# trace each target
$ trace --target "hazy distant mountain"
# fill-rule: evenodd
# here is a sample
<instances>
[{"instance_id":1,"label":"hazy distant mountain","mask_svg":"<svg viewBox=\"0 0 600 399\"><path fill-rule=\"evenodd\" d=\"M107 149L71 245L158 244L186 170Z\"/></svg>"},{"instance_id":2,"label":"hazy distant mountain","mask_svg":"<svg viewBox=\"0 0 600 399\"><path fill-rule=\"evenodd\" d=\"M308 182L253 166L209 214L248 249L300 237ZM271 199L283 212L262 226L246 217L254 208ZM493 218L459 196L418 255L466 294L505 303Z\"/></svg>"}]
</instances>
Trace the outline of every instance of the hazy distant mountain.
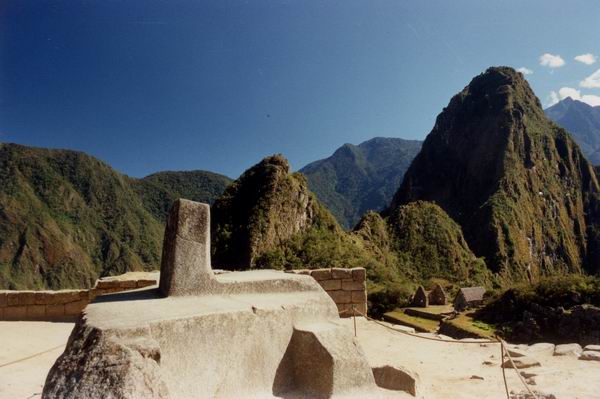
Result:
<instances>
[{"instance_id":1,"label":"hazy distant mountain","mask_svg":"<svg viewBox=\"0 0 600 399\"><path fill-rule=\"evenodd\" d=\"M398 138L389 138L377 137L357 145L345 144L339 148L328 158L310 163L299 171L307 177L310 188L345 228L352 228L357 223L365 212L369 210L379 211L388 206L395 192L398 188L405 172L414 158L420 150L422 142L415 140L406 140Z\"/></svg>"},{"instance_id":2,"label":"hazy distant mountain","mask_svg":"<svg viewBox=\"0 0 600 399\"><path fill-rule=\"evenodd\" d=\"M591 162L595 165L600 164L600 106L593 107L583 102L566 97L567 98L550 107L545 110L546 115L552 120L570 132L586 157Z\"/></svg>"}]
</instances>

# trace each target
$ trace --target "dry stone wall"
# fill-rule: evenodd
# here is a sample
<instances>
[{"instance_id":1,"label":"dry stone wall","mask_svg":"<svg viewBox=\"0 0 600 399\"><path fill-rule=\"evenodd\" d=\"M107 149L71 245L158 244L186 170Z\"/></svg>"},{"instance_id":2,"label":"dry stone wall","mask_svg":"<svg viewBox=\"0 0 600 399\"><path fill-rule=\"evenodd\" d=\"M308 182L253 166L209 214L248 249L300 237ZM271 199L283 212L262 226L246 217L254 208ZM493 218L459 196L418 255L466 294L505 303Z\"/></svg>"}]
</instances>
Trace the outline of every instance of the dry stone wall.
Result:
<instances>
[{"instance_id":1,"label":"dry stone wall","mask_svg":"<svg viewBox=\"0 0 600 399\"><path fill-rule=\"evenodd\" d=\"M323 269L301 269L289 271L291 273L309 275L314 278L329 295L333 300L337 306L341 317L351 317L353 306L356 311L356 315L367 314L366 270L363 268L354 268L350 269L340 268L327 268Z\"/></svg>"},{"instance_id":2,"label":"dry stone wall","mask_svg":"<svg viewBox=\"0 0 600 399\"><path fill-rule=\"evenodd\" d=\"M105 278L98 280L94 288L86 290L30 291L0 291L0 320L7 321L74 321L80 313L95 297L106 294L126 291L151 286L157 284L158 278L158 273L128 273L121 276ZM345 269L341 268L311 269L292 270L291 273L309 275L314 278L329 295L336 304L341 317L351 317L353 305L358 315L367 313L366 273L364 268Z\"/></svg>"},{"instance_id":3,"label":"dry stone wall","mask_svg":"<svg viewBox=\"0 0 600 399\"><path fill-rule=\"evenodd\" d=\"M111 277L98 280L94 288L82 290L36 291L20 291L0 290L0 320L7 321L71 321L76 319L81 312L96 296L141 288L157 284L157 273L142 277L130 277L126 274L118 277Z\"/></svg>"}]
</instances>

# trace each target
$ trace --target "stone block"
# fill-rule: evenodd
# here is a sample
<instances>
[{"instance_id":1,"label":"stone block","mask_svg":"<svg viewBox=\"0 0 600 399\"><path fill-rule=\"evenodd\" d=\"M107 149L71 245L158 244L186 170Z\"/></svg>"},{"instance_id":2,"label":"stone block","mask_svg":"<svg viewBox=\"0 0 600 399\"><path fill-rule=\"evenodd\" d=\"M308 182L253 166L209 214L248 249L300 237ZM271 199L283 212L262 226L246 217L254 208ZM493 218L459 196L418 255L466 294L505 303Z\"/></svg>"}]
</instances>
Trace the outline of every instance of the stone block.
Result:
<instances>
[{"instance_id":1,"label":"stone block","mask_svg":"<svg viewBox=\"0 0 600 399\"><path fill-rule=\"evenodd\" d=\"M65 306L62 304L52 304L50 305L46 305L46 318L49 320L53 320L62 319L65 315Z\"/></svg>"},{"instance_id":2,"label":"stone block","mask_svg":"<svg viewBox=\"0 0 600 399\"><path fill-rule=\"evenodd\" d=\"M578 344L577 343L573 343L571 344L566 344L556 345L554 351L553 355L556 356L579 356L583 351L582 347Z\"/></svg>"},{"instance_id":3,"label":"stone block","mask_svg":"<svg viewBox=\"0 0 600 399\"><path fill-rule=\"evenodd\" d=\"M136 288L137 286L137 281L133 280L123 280L125 281L121 281L121 286L119 287L126 289Z\"/></svg>"},{"instance_id":4,"label":"stone block","mask_svg":"<svg viewBox=\"0 0 600 399\"><path fill-rule=\"evenodd\" d=\"M333 300L336 304L340 304L351 303L352 301L351 295L351 291L347 291L339 290L337 291L328 291L328 293Z\"/></svg>"},{"instance_id":5,"label":"stone block","mask_svg":"<svg viewBox=\"0 0 600 399\"><path fill-rule=\"evenodd\" d=\"M541 365L540 362L535 359L528 356L521 356L523 357L513 358L512 362L508 359L503 362L502 367L505 368L513 368L513 363L516 368L519 369L534 367L537 367Z\"/></svg>"},{"instance_id":6,"label":"stone block","mask_svg":"<svg viewBox=\"0 0 600 399\"><path fill-rule=\"evenodd\" d=\"M351 309L352 305L350 304L336 304L340 317L350 317L352 316L352 312Z\"/></svg>"},{"instance_id":7,"label":"stone block","mask_svg":"<svg viewBox=\"0 0 600 399\"><path fill-rule=\"evenodd\" d=\"M46 304L64 304L70 302L74 302L79 300L79 290L60 290L62 291L51 292L47 292L51 295L46 296L47 300Z\"/></svg>"},{"instance_id":8,"label":"stone block","mask_svg":"<svg viewBox=\"0 0 600 399\"><path fill-rule=\"evenodd\" d=\"M600 352L596 351L586 351L588 350L584 351L583 352L579 358L581 360L596 361L600 361Z\"/></svg>"},{"instance_id":9,"label":"stone block","mask_svg":"<svg viewBox=\"0 0 600 399\"><path fill-rule=\"evenodd\" d=\"M26 320L27 312L27 307L25 306L10 306L5 308L4 309L4 316L5 320L11 320L15 321L20 320Z\"/></svg>"},{"instance_id":10,"label":"stone block","mask_svg":"<svg viewBox=\"0 0 600 399\"><path fill-rule=\"evenodd\" d=\"M359 282L364 282L366 279L366 270L363 268L353 268L351 269L352 279Z\"/></svg>"},{"instance_id":11,"label":"stone block","mask_svg":"<svg viewBox=\"0 0 600 399\"><path fill-rule=\"evenodd\" d=\"M365 290L364 289L362 290L352 291L351 294L351 299L352 303L363 303L367 301L367 294Z\"/></svg>"},{"instance_id":12,"label":"stone block","mask_svg":"<svg viewBox=\"0 0 600 399\"><path fill-rule=\"evenodd\" d=\"M349 291L364 290L365 286L364 282L359 282L349 279L351 280L342 280L342 289L345 290Z\"/></svg>"},{"instance_id":13,"label":"stone block","mask_svg":"<svg viewBox=\"0 0 600 399\"><path fill-rule=\"evenodd\" d=\"M331 279L332 277L331 269L314 269L316 270L311 270L310 276L314 278L314 279L318 281Z\"/></svg>"},{"instance_id":14,"label":"stone block","mask_svg":"<svg viewBox=\"0 0 600 399\"><path fill-rule=\"evenodd\" d=\"M5 292L0 292L0 308L7 306L7 293Z\"/></svg>"},{"instance_id":15,"label":"stone block","mask_svg":"<svg viewBox=\"0 0 600 399\"><path fill-rule=\"evenodd\" d=\"M537 343L532 345L527 348L527 352L534 355L550 355L554 354L555 344L549 343Z\"/></svg>"},{"instance_id":16,"label":"stone block","mask_svg":"<svg viewBox=\"0 0 600 399\"><path fill-rule=\"evenodd\" d=\"M341 290L342 288L342 281L338 279L332 279L330 280L322 280L318 281L318 282L324 290L328 291L333 290Z\"/></svg>"},{"instance_id":17,"label":"stone block","mask_svg":"<svg viewBox=\"0 0 600 399\"><path fill-rule=\"evenodd\" d=\"M101 289L107 289L118 288L122 286L123 282L118 280L108 280L98 279L96 283L96 288Z\"/></svg>"},{"instance_id":18,"label":"stone block","mask_svg":"<svg viewBox=\"0 0 600 399\"><path fill-rule=\"evenodd\" d=\"M79 299L81 300L85 300L89 302L92 299L91 290L83 290L79 291Z\"/></svg>"},{"instance_id":19,"label":"stone block","mask_svg":"<svg viewBox=\"0 0 600 399\"><path fill-rule=\"evenodd\" d=\"M32 291L21 291L17 293L18 299L18 304L23 306L35 304L36 292Z\"/></svg>"},{"instance_id":20,"label":"stone block","mask_svg":"<svg viewBox=\"0 0 600 399\"><path fill-rule=\"evenodd\" d=\"M45 318L45 310L46 306L44 305L28 305L26 309L26 313L28 321L29 320L44 320Z\"/></svg>"},{"instance_id":21,"label":"stone block","mask_svg":"<svg viewBox=\"0 0 600 399\"><path fill-rule=\"evenodd\" d=\"M6 295L7 302L7 306L15 306L19 305L19 298L20 292L13 291L9 291Z\"/></svg>"},{"instance_id":22,"label":"stone block","mask_svg":"<svg viewBox=\"0 0 600 399\"><path fill-rule=\"evenodd\" d=\"M68 303L64 305L64 309L65 315L70 316L75 315L79 315L84 308L88 305L88 301L84 300L78 300L80 301L72 302Z\"/></svg>"},{"instance_id":23,"label":"stone block","mask_svg":"<svg viewBox=\"0 0 600 399\"><path fill-rule=\"evenodd\" d=\"M375 381L378 386L385 389L406 392L413 396L417 396L419 378L417 374L398 366L384 365L383 366L373 367L372 371L374 376Z\"/></svg>"},{"instance_id":24,"label":"stone block","mask_svg":"<svg viewBox=\"0 0 600 399\"><path fill-rule=\"evenodd\" d=\"M209 205L186 200L180 199L173 204L166 223L161 264L160 283L160 291L166 296L189 295L197 295L209 292L213 276L210 259L210 212Z\"/></svg>"},{"instance_id":25,"label":"stone block","mask_svg":"<svg viewBox=\"0 0 600 399\"><path fill-rule=\"evenodd\" d=\"M355 388L375 387L374 378L363 352L347 328L327 322L295 326L289 349L291 353L294 372L294 384L297 390L305 397L320 399L342 396Z\"/></svg>"},{"instance_id":26,"label":"stone block","mask_svg":"<svg viewBox=\"0 0 600 399\"><path fill-rule=\"evenodd\" d=\"M53 293L52 291L40 291L36 293L35 297L34 304L39 305L44 305L48 303Z\"/></svg>"},{"instance_id":27,"label":"stone block","mask_svg":"<svg viewBox=\"0 0 600 399\"><path fill-rule=\"evenodd\" d=\"M137 280L136 284L137 288L141 288L151 286L156 284L157 282L154 280L149 280L143 279L145 280Z\"/></svg>"},{"instance_id":28,"label":"stone block","mask_svg":"<svg viewBox=\"0 0 600 399\"><path fill-rule=\"evenodd\" d=\"M351 269L337 268L331 268L332 278L337 279L345 279L352 278L352 276Z\"/></svg>"}]
</instances>

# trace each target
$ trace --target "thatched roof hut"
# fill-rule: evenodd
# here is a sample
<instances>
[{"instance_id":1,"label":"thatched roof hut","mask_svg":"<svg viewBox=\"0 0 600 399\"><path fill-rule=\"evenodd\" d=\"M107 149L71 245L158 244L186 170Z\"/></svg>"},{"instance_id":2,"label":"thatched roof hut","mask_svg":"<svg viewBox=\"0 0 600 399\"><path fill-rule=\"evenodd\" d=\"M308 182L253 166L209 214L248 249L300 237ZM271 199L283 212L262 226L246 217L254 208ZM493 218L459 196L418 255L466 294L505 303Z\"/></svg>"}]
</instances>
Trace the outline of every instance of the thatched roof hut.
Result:
<instances>
[{"instance_id":1,"label":"thatched roof hut","mask_svg":"<svg viewBox=\"0 0 600 399\"><path fill-rule=\"evenodd\" d=\"M412 306L419 307L427 307L428 305L428 297L426 292L423 286L419 286L416 291L413 297L412 304Z\"/></svg>"},{"instance_id":2,"label":"thatched roof hut","mask_svg":"<svg viewBox=\"0 0 600 399\"><path fill-rule=\"evenodd\" d=\"M433 290L429 292L428 296L430 305L446 305L447 301L447 297L445 292L443 288L440 284L436 284Z\"/></svg>"},{"instance_id":3,"label":"thatched roof hut","mask_svg":"<svg viewBox=\"0 0 600 399\"><path fill-rule=\"evenodd\" d=\"M467 308L479 306L483 304L483 298L486 291L485 287L468 287L460 289L453 303L455 310L461 311Z\"/></svg>"}]
</instances>

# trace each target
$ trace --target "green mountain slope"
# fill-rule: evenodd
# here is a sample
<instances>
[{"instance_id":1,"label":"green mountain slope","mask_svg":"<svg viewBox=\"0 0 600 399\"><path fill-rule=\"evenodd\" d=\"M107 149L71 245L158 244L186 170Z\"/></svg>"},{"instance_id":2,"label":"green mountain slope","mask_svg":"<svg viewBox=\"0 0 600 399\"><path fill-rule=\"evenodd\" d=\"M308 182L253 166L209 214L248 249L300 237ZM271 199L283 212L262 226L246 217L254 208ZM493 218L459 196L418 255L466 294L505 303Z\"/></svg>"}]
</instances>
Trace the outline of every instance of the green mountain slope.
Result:
<instances>
[{"instance_id":1,"label":"green mountain slope","mask_svg":"<svg viewBox=\"0 0 600 399\"><path fill-rule=\"evenodd\" d=\"M218 196L222 194L227 186L233 181L226 176L206 171L167 171L155 173L140 179L131 179L133 187L140 197L145 208L149 210L154 216L160 220L164 220L174 200L178 198L184 198L199 202L212 204Z\"/></svg>"},{"instance_id":2,"label":"green mountain slope","mask_svg":"<svg viewBox=\"0 0 600 399\"><path fill-rule=\"evenodd\" d=\"M455 222L436 204L423 201L417 201L396 207L386 218L375 212L368 212L361 220L353 233L362 239L369 251L375 254L375 257L385 264L397 264L402 273L412 281L422 282L434 278L441 278L455 282L479 284L491 284L491 273L487 270L483 261L475 256L468 246L459 225Z\"/></svg>"},{"instance_id":3,"label":"green mountain slope","mask_svg":"<svg viewBox=\"0 0 600 399\"><path fill-rule=\"evenodd\" d=\"M353 228L367 210L380 211L388 205L401 182L403 175L421 147L422 141L377 137L357 145L345 144L337 150L328 158L310 163L299 171L307 177L310 189L345 228Z\"/></svg>"},{"instance_id":4,"label":"green mountain slope","mask_svg":"<svg viewBox=\"0 0 600 399\"><path fill-rule=\"evenodd\" d=\"M569 131L577 143L588 160L595 165L600 164L600 106L593 107L580 101L568 97L558 103L546 109L545 112L548 117L562 127Z\"/></svg>"},{"instance_id":5,"label":"green mountain slope","mask_svg":"<svg viewBox=\"0 0 600 399\"><path fill-rule=\"evenodd\" d=\"M365 267L367 271L369 296L376 314L408 300L414 289L414 284L423 282L433 277L441 277L453 282L487 284L491 278L481 259L476 258L466 244L459 226L440 208L433 204L421 202L401 207L384 220L378 213L370 212L364 216L353 233L344 231L333 217L310 191L305 177L299 173L290 173L287 161L278 155L266 158L242 174L214 204L212 211L213 265L220 268L233 269L269 268L282 269L336 267Z\"/></svg>"},{"instance_id":6,"label":"green mountain slope","mask_svg":"<svg viewBox=\"0 0 600 399\"><path fill-rule=\"evenodd\" d=\"M89 287L100 274L155 268L159 261L162 230L161 223L146 210L128 183L128 179L100 161L82 153L72 151L39 149L4 143L0 147L0 288L44 288Z\"/></svg>"},{"instance_id":7,"label":"green mountain slope","mask_svg":"<svg viewBox=\"0 0 600 399\"><path fill-rule=\"evenodd\" d=\"M435 126L424 142L422 149L409 168L391 206L391 210L416 200L434 201L461 225L469 246L477 256L484 257L488 266L506 281L554 273L581 272L586 265L590 271L594 269L598 236L596 222L599 186L594 171L568 133L547 119L539 101L521 74L510 68L499 67L490 69L473 79L467 87L454 97L438 117Z\"/></svg>"},{"instance_id":8,"label":"green mountain slope","mask_svg":"<svg viewBox=\"0 0 600 399\"><path fill-rule=\"evenodd\" d=\"M306 179L301 173L291 173L287 160L280 155L275 155L266 158L245 172L216 200L212 209L213 241L213 264L217 267L228 269L268 268L287 269L305 267L315 268L322 267L346 267L360 262L357 250L329 212L320 204L309 190Z\"/></svg>"},{"instance_id":9,"label":"green mountain slope","mask_svg":"<svg viewBox=\"0 0 600 399\"><path fill-rule=\"evenodd\" d=\"M172 199L180 195L210 200L216 196L226 182L226 178L202 172L156 174L140 180L132 179L115 171L108 165L81 152L35 148L12 144L0 144L0 289L64 288L89 287L101 275L122 273L129 270L145 270L158 268L162 242L164 211Z\"/></svg>"}]
</instances>

